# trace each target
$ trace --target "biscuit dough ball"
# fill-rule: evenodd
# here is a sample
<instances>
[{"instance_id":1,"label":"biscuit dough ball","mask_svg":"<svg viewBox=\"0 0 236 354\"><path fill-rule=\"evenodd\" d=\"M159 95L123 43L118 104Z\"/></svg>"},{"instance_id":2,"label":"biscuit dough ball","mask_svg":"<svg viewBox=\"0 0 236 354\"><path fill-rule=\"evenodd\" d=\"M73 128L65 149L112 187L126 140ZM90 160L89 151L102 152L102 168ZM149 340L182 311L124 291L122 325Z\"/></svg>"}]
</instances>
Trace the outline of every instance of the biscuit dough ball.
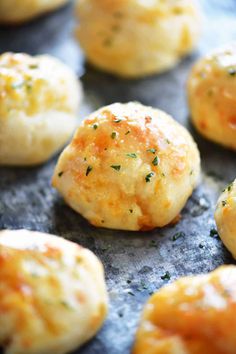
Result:
<instances>
[{"instance_id":1,"label":"biscuit dough ball","mask_svg":"<svg viewBox=\"0 0 236 354\"><path fill-rule=\"evenodd\" d=\"M205 137L215 142L230 148L236 150L236 63L236 43L217 50L212 54L208 55L196 63L192 70L188 83L188 90L190 110L193 124L200 133Z\"/></svg>"},{"instance_id":2,"label":"biscuit dough ball","mask_svg":"<svg viewBox=\"0 0 236 354\"><path fill-rule=\"evenodd\" d=\"M117 103L102 108L89 116L78 129L71 143L61 154L54 173L53 184L73 209L80 213L94 225L113 229L136 230L147 230L167 225L177 217L195 187L198 180L200 167L199 152L189 133L168 115L162 111L136 103L121 104Z\"/></svg>"},{"instance_id":3,"label":"biscuit dough ball","mask_svg":"<svg viewBox=\"0 0 236 354\"><path fill-rule=\"evenodd\" d=\"M133 354L225 354L234 354L236 346L236 319L235 315L236 301L236 266L222 266L215 271L205 275L183 278L176 281L172 284L164 287L151 297L145 307L137 334Z\"/></svg>"},{"instance_id":4,"label":"biscuit dough ball","mask_svg":"<svg viewBox=\"0 0 236 354\"><path fill-rule=\"evenodd\" d=\"M74 73L65 65L55 58L46 55L33 57L26 54L20 54L6 53L0 56L0 164L11 165L31 165L40 163L45 161L57 152L65 144L72 134L76 125L76 117L81 95L81 88Z\"/></svg>"},{"instance_id":5,"label":"biscuit dough ball","mask_svg":"<svg viewBox=\"0 0 236 354\"><path fill-rule=\"evenodd\" d=\"M227 248L231 253L236 260L236 180L228 186L226 188L220 197L217 204L215 215L215 219L220 237L222 241Z\"/></svg>"},{"instance_id":6,"label":"biscuit dough ball","mask_svg":"<svg viewBox=\"0 0 236 354\"><path fill-rule=\"evenodd\" d=\"M63 5L69 1L67 0L11 0L0 0L0 23L7 24L15 24L30 20L45 13L49 12Z\"/></svg>"},{"instance_id":7,"label":"biscuit dough ball","mask_svg":"<svg viewBox=\"0 0 236 354\"><path fill-rule=\"evenodd\" d=\"M0 231L0 344L5 350L5 354L63 354L71 351L81 345L95 334L103 323L107 310L107 297L102 264L92 252L62 238L42 233L22 230L18 231Z\"/></svg>"},{"instance_id":8,"label":"biscuit dough ball","mask_svg":"<svg viewBox=\"0 0 236 354\"><path fill-rule=\"evenodd\" d=\"M78 19L78 26L76 32L78 38L88 60L90 62L100 69L119 76L134 78L161 72L171 68L177 64L182 57L192 51L198 40L199 34L199 14L194 0L98 0L77 0L76 11Z\"/></svg>"}]
</instances>

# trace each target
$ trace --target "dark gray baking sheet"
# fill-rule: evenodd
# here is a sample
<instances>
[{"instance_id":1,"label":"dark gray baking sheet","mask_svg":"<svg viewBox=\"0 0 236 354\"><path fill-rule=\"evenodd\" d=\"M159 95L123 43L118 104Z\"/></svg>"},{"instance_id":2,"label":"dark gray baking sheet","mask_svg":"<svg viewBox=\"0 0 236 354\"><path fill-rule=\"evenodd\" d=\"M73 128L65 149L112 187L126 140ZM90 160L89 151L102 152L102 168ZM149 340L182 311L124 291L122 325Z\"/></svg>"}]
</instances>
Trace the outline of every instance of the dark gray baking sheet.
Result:
<instances>
[{"instance_id":1,"label":"dark gray baking sheet","mask_svg":"<svg viewBox=\"0 0 236 354\"><path fill-rule=\"evenodd\" d=\"M15 229L24 228L49 232L71 239L93 250L101 259L105 267L107 283L110 296L110 310L108 318L100 333L82 349L75 353L80 354L128 354L132 344L141 309L150 294L169 281L161 278L168 271L172 281L180 276L208 272L225 263L234 263L219 239L210 237L210 230L215 227L213 217L216 199L224 186L236 177L236 154L204 140L193 130L188 121L188 112L185 95L185 83L190 67L196 58L210 49L236 38L236 0L201 0L205 14L203 36L198 50L192 56L187 58L175 69L165 74L137 81L123 81L97 71L89 67L84 67L82 54L72 36L73 23L72 16L72 5L67 6L55 13L18 28L0 28L0 51L23 51L33 54L48 52L57 56L73 67L82 78L85 91L85 100L80 117L100 106L117 101L123 102L136 100L165 110L190 129L199 145L202 157L203 178L201 186L196 190L183 211L181 221L174 227L169 227L151 232L133 233L114 231L94 228L68 207L50 186L50 181L57 157L45 164L35 168L0 168L0 229ZM185 233L177 240L173 242L173 236L178 232Z\"/></svg>"}]
</instances>

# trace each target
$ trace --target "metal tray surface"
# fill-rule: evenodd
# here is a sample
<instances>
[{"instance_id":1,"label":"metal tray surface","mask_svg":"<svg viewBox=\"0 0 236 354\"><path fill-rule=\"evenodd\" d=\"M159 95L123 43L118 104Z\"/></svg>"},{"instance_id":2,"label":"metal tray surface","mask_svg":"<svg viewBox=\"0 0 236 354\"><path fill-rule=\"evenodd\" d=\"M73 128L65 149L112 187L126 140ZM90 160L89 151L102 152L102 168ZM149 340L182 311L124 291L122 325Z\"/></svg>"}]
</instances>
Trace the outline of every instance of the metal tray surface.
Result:
<instances>
[{"instance_id":1,"label":"metal tray surface","mask_svg":"<svg viewBox=\"0 0 236 354\"><path fill-rule=\"evenodd\" d=\"M53 169L57 160L57 156L46 164L33 168L0 168L0 229L16 229L23 228L48 232L66 237L94 251L101 259L105 267L107 284L110 296L110 309L108 318L103 328L96 337L75 354L128 354L132 345L141 310L150 294L169 282L181 276L208 272L222 264L235 263L218 238L210 237L211 229L215 227L213 216L216 200L225 185L232 181L236 175L236 154L209 142L200 137L189 124L188 110L186 102L185 83L191 66L197 58L211 49L236 38L236 0L200 0L204 13L204 28L201 41L197 51L183 61L173 70L161 75L133 81L117 79L84 65L84 58L72 35L73 31L72 3L56 12L21 27L0 28L0 51L23 51L31 54L50 53L60 58L70 65L81 77L85 92L85 98L80 117L103 105L118 101L125 102L134 100L163 109L174 116L177 120L189 128L199 146L202 157L202 183L193 194L182 213L182 218L177 225L148 232L136 233L98 229L91 226L81 217L67 206L50 184ZM170 280L162 278L168 270L170 274ZM181 236L174 241L177 232L181 232Z\"/></svg>"}]
</instances>

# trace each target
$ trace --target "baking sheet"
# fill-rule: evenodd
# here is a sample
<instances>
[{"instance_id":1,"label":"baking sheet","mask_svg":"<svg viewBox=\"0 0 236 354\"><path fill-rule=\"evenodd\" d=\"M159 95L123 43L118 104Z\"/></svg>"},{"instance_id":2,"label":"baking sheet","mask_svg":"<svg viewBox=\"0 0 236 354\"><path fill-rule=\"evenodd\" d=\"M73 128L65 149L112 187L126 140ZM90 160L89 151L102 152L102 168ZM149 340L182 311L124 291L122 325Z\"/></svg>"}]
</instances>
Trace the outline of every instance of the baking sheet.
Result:
<instances>
[{"instance_id":1,"label":"baking sheet","mask_svg":"<svg viewBox=\"0 0 236 354\"><path fill-rule=\"evenodd\" d=\"M85 92L85 100L81 111L80 118L99 107L117 101L126 102L132 100L163 109L174 116L177 120L189 128L199 146L201 152L203 173L201 186L196 190L183 211L181 221L174 227L168 227L150 232L136 233L98 229L91 226L81 217L64 204L57 192L51 188L50 181L57 157L42 166L31 168L0 168L0 229L15 229L24 228L57 234L77 242L95 252L101 259L105 267L107 284L110 296L110 310L108 318L103 328L96 337L75 354L129 354L141 309L151 293L167 283L181 276L211 271L221 264L235 263L219 239L210 236L215 227L213 216L216 199L226 184L232 181L236 175L236 154L204 140L193 129L189 123L185 94L185 83L190 68L195 60L210 49L232 40L236 40L236 0L201 0L205 14L203 35L198 50L191 56L187 58L175 69L162 75L136 81L120 80L84 65L84 59L81 51L72 37L73 25L71 4L52 14L20 27L0 28L0 51L23 51L31 54L48 53L55 55L71 66L82 79ZM170 280L164 279L166 272L170 272Z\"/></svg>"}]
</instances>

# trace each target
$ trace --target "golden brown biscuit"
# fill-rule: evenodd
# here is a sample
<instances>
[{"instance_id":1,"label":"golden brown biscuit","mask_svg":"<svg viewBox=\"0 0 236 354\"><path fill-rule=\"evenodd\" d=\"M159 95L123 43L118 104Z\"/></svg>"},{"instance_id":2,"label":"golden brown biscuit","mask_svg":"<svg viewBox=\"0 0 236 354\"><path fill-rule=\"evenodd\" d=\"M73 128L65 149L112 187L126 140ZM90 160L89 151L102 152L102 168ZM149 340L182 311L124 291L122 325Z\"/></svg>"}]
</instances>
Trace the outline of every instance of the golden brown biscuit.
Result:
<instances>
[{"instance_id":1,"label":"golden brown biscuit","mask_svg":"<svg viewBox=\"0 0 236 354\"><path fill-rule=\"evenodd\" d=\"M76 117L81 97L81 88L75 74L64 64L55 58L46 55L33 57L26 54L20 54L6 53L0 56L0 164L11 165L34 165L45 161L57 152L65 144L72 134L76 125Z\"/></svg>"},{"instance_id":2,"label":"golden brown biscuit","mask_svg":"<svg viewBox=\"0 0 236 354\"><path fill-rule=\"evenodd\" d=\"M236 146L236 73L236 44L232 44L219 49L203 58L195 64L188 81L188 91L190 108L192 121L197 130L205 137L215 142L235 150Z\"/></svg>"},{"instance_id":3,"label":"golden brown biscuit","mask_svg":"<svg viewBox=\"0 0 236 354\"><path fill-rule=\"evenodd\" d=\"M71 351L81 345L95 334L101 326L107 313L107 297L102 264L92 252L62 238L42 233L22 230L18 231L0 231L0 343L4 348L6 354L63 354Z\"/></svg>"},{"instance_id":4,"label":"golden brown biscuit","mask_svg":"<svg viewBox=\"0 0 236 354\"><path fill-rule=\"evenodd\" d=\"M136 342L134 346L133 354L234 354L236 346L236 319L235 315L236 307L236 266L222 266L215 271L206 275L183 278L176 281L174 283L163 288L150 298L144 309L139 329L137 333Z\"/></svg>"},{"instance_id":5,"label":"golden brown biscuit","mask_svg":"<svg viewBox=\"0 0 236 354\"><path fill-rule=\"evenodd\" d=\"M7 24L11 24L11 23L15 24L24 22L32 19L47 12L54 10L68 2L70 0L12 0L0 0L0 23Z\"/></svg>"},{"instance_id":6,"label":"golden brown biscuit","mask_svg":"<svg viewBox=\"0 0 236 354\"><path fill-rule=\"evenodd\" d=\"M76 7L76 13L79 21L76 34L88 60L97 67L105 71L121 76L135 78L161 72L171 68L176 65L183 56L192 51L198 40L199 34L199 14L194 0L146 0L77 0Z\"/></svg>"},{"instance_id":7,"label":"golden brown biscuit","mask_svg":"<svg viewBox=\"0 0 236 354\"><path fill-rule=\"evenodd\" d=\"M58 189L69 205L96 226L115 229L134 230L145 230L167 225L179 214L196 185L199 178L200 166L199 152L193 140L187 130L162 111L136 103L121 104L117 103L100 109L89 116L78 129L71 143L61 155L55 170L53 180L53 186Z\"/></svg>"}]
</instances>

